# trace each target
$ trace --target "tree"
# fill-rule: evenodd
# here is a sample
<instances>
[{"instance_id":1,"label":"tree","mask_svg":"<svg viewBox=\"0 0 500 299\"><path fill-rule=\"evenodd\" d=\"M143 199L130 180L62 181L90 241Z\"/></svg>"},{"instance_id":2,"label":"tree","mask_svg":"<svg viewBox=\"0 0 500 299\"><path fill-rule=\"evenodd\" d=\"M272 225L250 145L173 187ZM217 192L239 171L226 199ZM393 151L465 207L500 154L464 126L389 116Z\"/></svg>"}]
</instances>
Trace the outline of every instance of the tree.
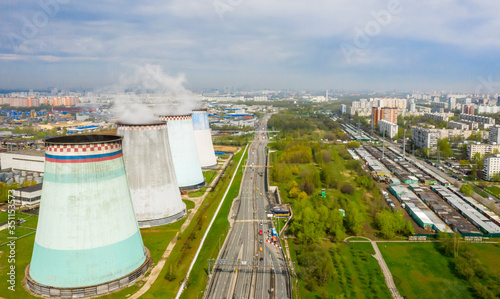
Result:
<instances>
[{"instance_id":1,"label":"tree","mask_svg":"<svg viewBox=\"0 0 500 299\"><path fill-rule=\"evenodd\" d=\"M348 147L351 148L359 148L360 146L359 142L355 141L352 141L348 143Z\"/></svg>"},{"instance_id":2,"label":"tree","mask_svg":"<svg viewBox=\"0 0 500 299\"><path fill-rule=\"evenodd\" d=\"M354 188L353 186L348 184L343 184L341 188L341 192L345 194L350 194L350 195L354 194Z\"/></svg>"},{"instance_id":3,"label":"tree","mask_svg":"<svg viewBox=\"0 0 500 299\"><path fill-rule=\"evenodd\" d=\"M345 224L348 230L350 230L354 235L358 235L361 233L363 225L363 217L360 211L359 212L359 208L353 201L349 202L346 212L345 223Z\"/></svg>"},{"instance_id":4,"label":"tree","mask_svg":"<svg viewBox=\"0 0 500 299\"><path fill-rule=\"evenodd\" d=\"M447 158L453 155L453 153L451 147L449 143L449 139L448 138L438 139L438 148L442 156L442 157Z\"/></svg>"},{"instance_id":5,"label":"tree","mask_svg":"<svg viewBox=\"0 0 500 299\"><path fill-rule=\"evenodd\" d=\"M460 189L460 193L461 192L468 196L472 196L473 194L473 186L469 184L463 184Z\"/></svg>"}]
</instances>

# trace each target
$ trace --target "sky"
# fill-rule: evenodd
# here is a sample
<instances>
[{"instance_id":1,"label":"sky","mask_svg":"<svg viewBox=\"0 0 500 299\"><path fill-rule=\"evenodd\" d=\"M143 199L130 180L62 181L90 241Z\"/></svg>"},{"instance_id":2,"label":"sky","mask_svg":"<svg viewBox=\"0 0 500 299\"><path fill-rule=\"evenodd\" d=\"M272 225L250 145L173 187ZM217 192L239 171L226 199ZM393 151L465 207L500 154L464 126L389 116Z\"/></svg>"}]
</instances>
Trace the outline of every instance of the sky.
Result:
<instances>
[{"instance_id":1,"label":"sky","mask_svg":"<svg viewBox=\"0 0 500 299\"><path fill-rule=\"evenodd\" d=\"M0 89L48 88L71 89L99 89L116 83L122 75L149 64L160 66L167 75L185 77L187 87L193 90L232 87L244 89L383 90L412 90L429 91L440 90L500 92L500 1L482 0L355 0L195 0L146 0L142 1L120 0L39 0L33 1L1 0L0 8Z\"/></svg>"}]
</instances>

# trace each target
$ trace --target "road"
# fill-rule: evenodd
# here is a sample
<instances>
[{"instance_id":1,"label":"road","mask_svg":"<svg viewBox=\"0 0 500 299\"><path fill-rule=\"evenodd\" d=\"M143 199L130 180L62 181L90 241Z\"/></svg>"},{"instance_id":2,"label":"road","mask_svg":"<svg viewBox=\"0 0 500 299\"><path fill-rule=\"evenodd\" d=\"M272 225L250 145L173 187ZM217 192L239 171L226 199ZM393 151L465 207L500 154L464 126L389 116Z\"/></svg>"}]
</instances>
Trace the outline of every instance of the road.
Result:
<instances>
[{"instance_id":1,"label":"road","mask_svg":"<svg viewBox=\"0 0 500 299\"><path fill-rule=\"evenodd\" d=\"M235 220L218 260L214 266L211 279L206 291L205 298L291 298L287 285L288 273L284 256L282 250L266 241L270 239L268 231L273 227L267 216L270 206L270 202L265 191L265 176L266 156L267 132L256 132L256 138L250 146L244 174L242 180L239 200L232 207L236 207ZM265 116L259 125L259 131L266 131L268 116Z\"/></svg>"}]
</instances>

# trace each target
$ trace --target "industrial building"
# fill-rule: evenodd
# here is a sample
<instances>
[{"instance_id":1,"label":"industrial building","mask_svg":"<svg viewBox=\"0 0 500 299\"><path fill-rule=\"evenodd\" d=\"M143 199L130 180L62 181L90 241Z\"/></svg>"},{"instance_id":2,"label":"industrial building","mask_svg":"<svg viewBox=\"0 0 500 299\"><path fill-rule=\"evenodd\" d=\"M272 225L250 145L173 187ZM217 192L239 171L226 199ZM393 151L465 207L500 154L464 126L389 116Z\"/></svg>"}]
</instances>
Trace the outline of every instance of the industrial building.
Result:
<instances>
[{"instance_id":1,"label":"industrial building","mask_svg":"<svg viewBox=\"0 0 500 299\"><path fill-rule=\"evenodd\" d=\"M155 123L143 124L131 124L117 123L117 135L123 136L123 149L124 161L134 208L139 227L150 227L162 225L173 222L183 217L186 213L186 206L181 198L174 167L168 136L167 123L159 121Z\"/></svg>"},{"instance_id":2,"label":"industrial building","mask_svg":"<svg viewBox=\"0 0 500 299\"><path fill-rule=\"evenodd\" d=\"M193 123L191 114L189 115L182 115L160 116L161 121L167 121L169 143L170 145L173 161L175 171L178 184L181 190L191 190L203 187L205 183L201 167L195 140Z\"/></svg>"},{"instance_id":3,"label":"industrial building","mask_svg":"<svg viewBox=\"0 0 500 299\"><path fill-rule=\"evenodd\" d=\"M128 185L122 153L122 137L109 135L75 135L46 139L46 150L45 173L37 228L31 261L25 271L27 285L32 292L39 296L51 297L78 298L100 296L131 285L146 272L150 264L150 253L144 246L135 215Z\"/></svg>"},{"instance_id":4,"label":"industrial building","mask_svg":"<svg viewBox=\"0 0 500 299\"><path fill-rule=\"evenodd\" d=\"M17 151L11 152L6 152L0 153L0 161L1 169L11 169L15 171L23 171L44 172L44 162L45 160L43 151L35 150L22 149Z\"/></svg>"},{"instance_id":5,"label":"industrial building","mask_svg":"<svg viewBox=\"0 0 500 299\"><path fill-rule=\"evenodd\" d=\"M40 202L42 190L42 184L37 184L35 185L21 188L13 190L13 199L15 204L23 206L34 206L39 204Z\"/></svg>"},{"instance_id":6,"label":"industrial building","mask_svg":"<svg viewBox=\"0 0 500 299\"><path fill-rule=\"evenodd\" d=\"M194 135L200 164L203 170L214 169L218 167L217 158L216 158L212 141L212 131L209 125L208 115L206 109L201 109L197 110L193 110L192 118L193 120Z\"/></svg>"}]
</instances>

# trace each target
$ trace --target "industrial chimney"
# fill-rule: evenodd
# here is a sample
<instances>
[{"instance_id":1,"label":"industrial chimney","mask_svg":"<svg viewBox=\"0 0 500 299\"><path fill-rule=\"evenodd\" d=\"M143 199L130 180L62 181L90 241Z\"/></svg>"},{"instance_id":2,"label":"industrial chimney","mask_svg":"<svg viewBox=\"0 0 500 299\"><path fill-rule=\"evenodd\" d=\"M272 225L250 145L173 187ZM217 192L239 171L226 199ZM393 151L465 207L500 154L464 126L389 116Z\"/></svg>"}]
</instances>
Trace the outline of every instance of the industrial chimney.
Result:
<instances>
[{"instance_id":1,"label":"industrial chimney","mask_svg":"<svg viewBox=\"0 0 500 299\"><path fill-rule=\"evenodd\" d=\"M209 126L208 115L206 109L198 109L193 111L192 117L193 121L194 133L197 149L200 164L203 170L214 169L218 167L217 160L214 150L212 140L211 130Z\"/></svg>"},{"instance_id":2,"label":"industrial chimney","mask_svg":"<svg viewBox=\"0 0 500 299\"><path fill-rule=\"evenodd\" d=\"M28 288L39 296L52 297L78 298L102 295L129 286L142 276L148 269L150 262L150 255L143 243L134 212L122 156L122 137L110 135L79 135L51 138L46 140L44 178L38 224L31 262L25 270Z\"/></svg>"},{"instance_id":3,"label":"industrial chimney","mask_svg":"<svg viewBox=\"0 0 500 299\"><path fill-rule=\"evenodd\" d=\"M205 183L198 156L194 135L193 124L191 115L172 115L170 116L160 116L160 120L167 121L168 135L173 161L178 184L181 190L191 190L203 187Z\"/></svg>"},{"instance_id":4,"label":"industrial chimney","mask_svg":"<svg viewBox=\"0 0 500 299\"><path fill-rule=\"evenodd\" d=\"M166 123L159 121L151 124L132 124L118 123L117 134L123 137L123 149L125 166L135 212L140 227L153 227L173 222L183 217L186 213L186 206L181 198L173 164Z\"/></svg>"}]
</instances>

